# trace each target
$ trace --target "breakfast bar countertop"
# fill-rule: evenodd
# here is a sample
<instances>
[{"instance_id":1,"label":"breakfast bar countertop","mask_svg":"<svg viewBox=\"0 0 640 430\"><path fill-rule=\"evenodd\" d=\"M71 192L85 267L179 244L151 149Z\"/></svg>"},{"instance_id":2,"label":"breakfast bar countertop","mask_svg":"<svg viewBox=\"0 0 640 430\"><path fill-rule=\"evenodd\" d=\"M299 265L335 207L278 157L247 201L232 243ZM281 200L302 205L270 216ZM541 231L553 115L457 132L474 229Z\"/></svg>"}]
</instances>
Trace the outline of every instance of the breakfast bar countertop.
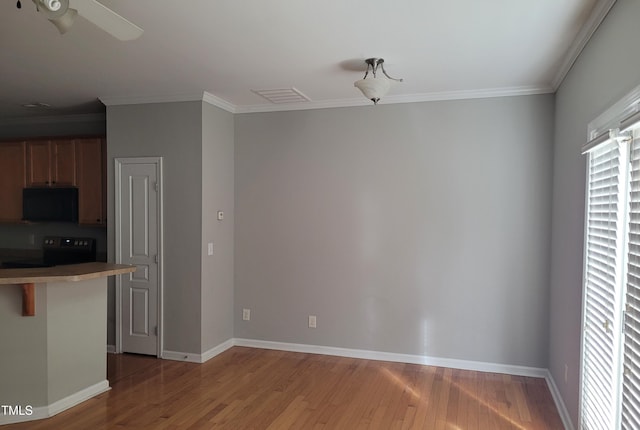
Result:
<instances>
[{"instance_id":1,"label":"breakfast bar countertop","mask_svg":"<svg viewBox=\"0 0 640 430\"><path fill-rule=\"evenodd\" d=\"M79 281L133 272L136 270L135 266L100 262L84 263L54 266L52 267L20 269L0 269L0 285L57 282L69 282Z\"/></svg>"}]
</instances>

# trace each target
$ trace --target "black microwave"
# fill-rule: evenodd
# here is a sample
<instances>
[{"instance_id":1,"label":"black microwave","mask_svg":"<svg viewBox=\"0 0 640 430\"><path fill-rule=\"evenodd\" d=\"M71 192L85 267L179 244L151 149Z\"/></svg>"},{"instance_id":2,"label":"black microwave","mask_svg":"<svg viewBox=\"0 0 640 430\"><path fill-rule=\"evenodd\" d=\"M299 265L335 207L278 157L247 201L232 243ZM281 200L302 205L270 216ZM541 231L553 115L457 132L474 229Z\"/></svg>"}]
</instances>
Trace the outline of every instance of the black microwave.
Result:
<instances>
[{"instance_id":1,"label":"black microwave","mask_svg":"<svg viewBox=\"0 0 640 430\"><path fill-rule=\"evenodd\" d=\"M49 187L45 188L23 188L23 220L28 221L39 221L78 222L78 188L73 187L65 188L60 188Z\"/></svg>"}]
</instances>

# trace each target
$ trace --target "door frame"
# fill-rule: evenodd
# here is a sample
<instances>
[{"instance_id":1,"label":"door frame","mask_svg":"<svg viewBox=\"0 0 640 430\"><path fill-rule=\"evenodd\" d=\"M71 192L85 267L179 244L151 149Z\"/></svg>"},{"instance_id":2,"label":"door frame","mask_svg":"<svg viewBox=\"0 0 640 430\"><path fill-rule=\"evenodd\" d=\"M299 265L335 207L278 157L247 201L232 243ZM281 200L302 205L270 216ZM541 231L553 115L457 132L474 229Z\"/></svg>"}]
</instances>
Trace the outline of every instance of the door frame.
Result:
<instances>
[{"instance_id":1,"label":"door frame","mask_svg":"<svg viewBox=\"0 0 640 430\"><path fill-rule=\"evenodd\" d=\"M164 323L163 314L163 292L164 288L163 267L163 165L163 157L123 157L114 159L115 205L115 264L122 264L121 234L122 230L121 205L121 180L122 166L130 164L155 164L157 177L157 212L158 257L157 266L158 292L157 313L158 317L157 348L156 356L163 359L163 327ZM115 353L122 353L122 283L121 276L116 276L115 287L116 326L115 335Z\"/></svg>"}]
</instances>

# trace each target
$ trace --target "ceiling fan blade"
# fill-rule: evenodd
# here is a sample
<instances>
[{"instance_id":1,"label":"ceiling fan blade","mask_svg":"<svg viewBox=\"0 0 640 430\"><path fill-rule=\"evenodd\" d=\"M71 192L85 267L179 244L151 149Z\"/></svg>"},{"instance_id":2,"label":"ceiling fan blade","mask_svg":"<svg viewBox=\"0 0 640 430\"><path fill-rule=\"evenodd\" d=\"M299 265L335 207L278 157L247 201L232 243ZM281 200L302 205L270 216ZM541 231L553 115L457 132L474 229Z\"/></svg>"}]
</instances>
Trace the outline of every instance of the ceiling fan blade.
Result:
<instances>
[{"instance_id":1,"label":"ceiling fan blade","mask_svg":"<svg viewBox=\"0 0 640 430\"><path fill-rule=\"evenodd\" d=\"M135 40L142 35L144 30L95 0L69 0L69 7L78 11L78 14L121 41Z\"/></svg>"}]
</instances>

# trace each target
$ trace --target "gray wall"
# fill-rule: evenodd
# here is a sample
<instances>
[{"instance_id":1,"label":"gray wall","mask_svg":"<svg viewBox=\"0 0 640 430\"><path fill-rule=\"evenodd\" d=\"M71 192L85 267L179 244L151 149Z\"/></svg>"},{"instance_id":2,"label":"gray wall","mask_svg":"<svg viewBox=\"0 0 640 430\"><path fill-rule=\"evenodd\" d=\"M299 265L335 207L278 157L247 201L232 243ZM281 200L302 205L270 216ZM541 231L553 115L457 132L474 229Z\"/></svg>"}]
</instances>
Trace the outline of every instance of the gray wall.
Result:
<instances>
[{"instance_id":1,"label":"gray wall","mask_svg":"<svg viewBox=\"0 0 640 430\"><path fill-rule=\"evenodd\" d=\"M47 345L48 403L50 404L70 396L107 379L107 361L105 351L107 317L105 304L107 300L107 279L103 277L75 282L53 282L46 284L47 294L47 326Z\"/></svg>"},{"instance_id":2,"label":"gray wall","mask_svg":"<svg viewBox=\"0 0 640 430\"><path fill-rule=\"evenodd\" d=\"M234 219L234 115L204 102L202 108L202 283L202 353L233 337L233 286ZM207 245L211 241L214 245L214 256L207 256ZM218 222L216 213L220 210L224 212L224 220Z\"/></svg>"},{"instance_id":3,"label":"gray wall","mask_svg":"<svg viewBox=\"0 0 640 430\"><path fill-rule=\"evenodd\" d=\"M618 0L565 79L556 95L556 124L554 154L554 171L551 266L549 367L574 423L578 424L579 379L582 291L586 158L580 154L580 147L587 140L587 124L640 83L640 57L638 53L640 2L631 0ZM568 382L564 382L564 364L569 365Z\"/></svg>"},{"instance_id":4,"label":"gray wall","mask_svg":"<svg viewBox=\"0 0 640 430\"><path fill-rule=\"evenodd\" d=\"M202 211L202 102L181 102L175 103L111 106L107 108L108 199L108 238L109 262L115 259L114 250L114 192L113 187L114 157L127 157L163 156L164 188L164 346L166 350L194 353L201 353L201 277ZM114 291L111 287L109 307L109 342L114 343L113 329L115 322Z\"/></svg>"},{"instance_id":5,"label":"gray wall","mask_svg":"<svg viewBox=\"0 0 640 430\"><path fill-rule=\"evenodd\" d=\"M47 367L48 353L47 318L47 290L45 284L36 284L35 289L35 305L36 315L32 317L22 317L22 288L18 285L0 285L0 339L2 339L2 349L0 356L0 405L22 405L43 406L49 404L48 391L48 371Z\"/></svg>"},{"instance_id":6,"label":"gray wall","mask_svg":"<svg viewBox=\"0 0 640 430\"><path fill-rule=\"evenodd\" d=\"M106 277L75 282L44 283L35 285L35 317L22 317L22 296L20 285L0 285L0 338L3 344L0 359L0 404L40 407L49 405L106 380L105 332L106 328Z\"/></svg>"},{"instance_id":7,"label":"gray wall","mask_svg":"<svg viewBox=\"0 0 640 430\"><path fill-rule=\"evenodd\" d=\"M106 132L105 114L87 114L85 115L69 115L8 119L4 119L0 120L0 140L6 140L18 138L52 137L57 136L78 136L83 135L92 136L97 135L104 136Z\"/></svg>"},{"instance_id":8,"label":"gray wall","mask_svg":"<svg viewBox=\"0 0 640 430\"><path fill-rule=\"evenodd\" d=\"M235 119L236 250L235 255L235 337L342 347L529 366L546 367L548 352L548 288L550 233L550 207L554 97L550 95L238 115ZM307 315L317 315L318 329L307 329ZM242 308L252 308L251 321L242 321Z\"/></svg>"}]
</instances>

